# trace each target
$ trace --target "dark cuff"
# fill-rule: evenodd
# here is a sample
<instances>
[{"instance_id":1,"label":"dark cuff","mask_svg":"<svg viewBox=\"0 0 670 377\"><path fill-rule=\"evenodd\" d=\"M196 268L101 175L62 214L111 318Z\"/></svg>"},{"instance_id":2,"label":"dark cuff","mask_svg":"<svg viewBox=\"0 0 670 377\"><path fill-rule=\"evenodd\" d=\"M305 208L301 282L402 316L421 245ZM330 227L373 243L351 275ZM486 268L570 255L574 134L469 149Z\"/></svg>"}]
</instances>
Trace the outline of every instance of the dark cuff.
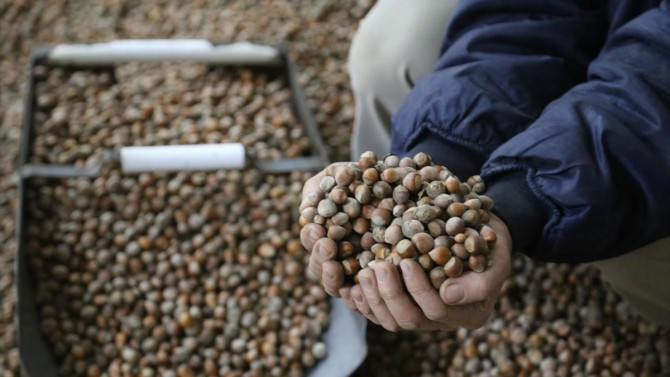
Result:
<instances>
[{"instance_id":1,"label":"dark cuff","mask_svg":"<svg viewBox=\"0 0 670 377\"><path fill-rule=\"evenodd\" d=\"M514 171L494 176L485 180L487 188L485 194L493 199L495 203L493 212L500 217L509 229L512 239L514 251L518 251L531 256L537 252L537 246L544 228L550 217L550 209L545 207L544 203L538 198L527 183L525 171Z\"/></svg>"},{"instance_id":2,"label":"dark cuff","mask_svg":"<svg viewBox=\"0 0 670 377\"><path fill-rule=\"evenodd\" d=\"M402 157L407 156L412 157L417 153L424 152L430 155L434 163L445 166L461 180L466 181L470 176L478 174L485 160L485 156L466 147L445 140L439 136L431 132L426 132L417 139L408 151L397 153Z\"/></svg>"}]
</instances>

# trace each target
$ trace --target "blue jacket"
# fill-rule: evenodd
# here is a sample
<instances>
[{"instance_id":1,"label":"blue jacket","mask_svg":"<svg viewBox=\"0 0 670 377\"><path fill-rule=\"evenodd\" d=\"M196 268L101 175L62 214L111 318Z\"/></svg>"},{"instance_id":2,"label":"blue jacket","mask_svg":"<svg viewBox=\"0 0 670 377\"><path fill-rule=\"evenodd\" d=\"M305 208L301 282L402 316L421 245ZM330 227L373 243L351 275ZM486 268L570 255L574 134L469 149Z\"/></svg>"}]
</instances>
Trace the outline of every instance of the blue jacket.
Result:
<instances>
[{"instance_id":1,"label":"blue jacket","mask_svg":"<svg viewBox=\"0 0 670 377\"><path fill-rule=\"evenodd\" d=\"M510 229L515 249L539 259L564 262L584 262L614 257L670 235L670 0L467 0L460 3L449 25L439 61L435 69L418 83L393 118L392 151L401 155L425 150L463 179L480 172L488 187L487 193L497 202L496 211Z\"/></svg>"}]
</instances>

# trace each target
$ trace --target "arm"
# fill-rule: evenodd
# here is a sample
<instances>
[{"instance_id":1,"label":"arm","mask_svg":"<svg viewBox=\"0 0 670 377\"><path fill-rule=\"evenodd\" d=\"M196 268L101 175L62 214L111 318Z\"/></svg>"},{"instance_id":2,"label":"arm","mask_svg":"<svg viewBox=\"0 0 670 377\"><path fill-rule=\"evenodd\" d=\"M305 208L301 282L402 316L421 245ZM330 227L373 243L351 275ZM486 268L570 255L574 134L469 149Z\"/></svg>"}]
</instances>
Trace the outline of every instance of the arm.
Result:
<instances>
[{"instance_id":1,"label":"arm","mask_svg":"<svg viewBox=\"0 0 670 377\"><path fill-rule=\"evenodd\" d=\"M524 0L468 0L460 3L450 24L444 45L444 52L434 72L419 81L393 119L393 153L412 155L419 150L426 151L461 177L466 177L477 173L483 163L496 148L513 136L527 128L539 115L545 106L576 84L586 80L586 69L601 47L607 31L606 14L596 2L575 0L534 1Z\"/></svg>"},{"instance_id":2,"label":"arm","mask_svg":"<svg viewBox=\"0 0 670 377\"><path fill-rule=\"evenodd\" d=\"M670 2L666 0L659 7L646 12L613 33L599 56L589 67L588 82L577 86L549 106L533 125L501 146L483 167L482 174L490 185L489 194L500 203L510 203L515 192L523 190L533 193L528 199L517 197L514 206L499 208L500 215L510 228L516 247L537 258L554 261L583 262L613 257L642 246L670 234L670 201L667 197L670 192L670 37ZM540 204L549 215L547 221L537 222L523 213L529 201ZM542 235L535 240L516 235L524 233Z\"/></svg>"}]
</instances>

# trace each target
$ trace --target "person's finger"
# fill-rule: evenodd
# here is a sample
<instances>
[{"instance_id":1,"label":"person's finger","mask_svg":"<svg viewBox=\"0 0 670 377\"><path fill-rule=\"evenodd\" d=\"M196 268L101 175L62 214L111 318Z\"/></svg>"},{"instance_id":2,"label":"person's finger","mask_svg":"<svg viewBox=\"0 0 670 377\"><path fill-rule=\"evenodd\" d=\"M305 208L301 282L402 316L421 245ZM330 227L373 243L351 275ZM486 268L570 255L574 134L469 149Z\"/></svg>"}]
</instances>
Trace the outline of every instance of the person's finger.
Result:
<instances>
[{"instance_id":1,"label":"person's finger","mask_svg":"<svg viewBox=\"0 0 670 377\"><path fill-rule=\"evenodd\" d=\"M397 324L402 328L408 330L416 330L422 328L427 320L420 309L411 300L403 288L400 276L396 267L387 262L381 262L375 265L374 272L377 282L379 293Z\"/></svg>"},{"instance_id":2,"label":"person's finger","mask_svg":"<svg viewBox=\"0 0 670 377\"><path fill-rule=\"evenodd\" d=\"M477 328L483 324L490 314L484 302L477 303L465 306L454 306L450 307L444 304L438 292L429 282L424 271L415 261L409 260L403 260L400 264L405 282L406 287L421 309L426 317L435 322L426 324L424 327L429 330L433 324L437 329L445 331L455 331L458 327Z\"/></svg>"},{"instance_id":3,"label":"person's finger","mask_svg":"<svg viewBox=\"0 0 670 377\"><path fill-rule=\"evenodd\" d=\"M326 195L322 191L319 186L320 181L324 175L323 171L307 180L303 186L301 198L301 203L299 209L301 213L305 208L309 207L313 207L317 205L318 201L322 199Z\"/></svg>"},{"instance_id":4,"label":"person's finger","mask_svg":"<svg viewBox=\"0 0 670 377\"><path fill-rule=\"evenodd\" d=\"M347 286L345 287L340 288L339 292L343 302L348 308L354 311L357 311L356 305L353 300L351 296L351 287Z\"/></svg>"},{"instance_id":5,"label":"person's finger","mask_svg":"<svg viewBox=\"0 0 670 377\"><path fill-rule=\"evenodd\" d=\"M324 195L319 186L321 179L325 176L326 168L306 181L303 187L302 194L302 200L299 209L301 211L307 207L316 206L317 203ZM338 166L346 164L346 162L337 162L330 165L327 169L333 169Z\"/></svg>"},{"instance_id":6,"label":"person's finger","mask_svg":"<svg viewBox=\"0 0 670 377\"><path fill-rule=\"evenodd\" d=\"M400 330L400 327L393 316L390 312L379 292L376 276L374 271L368 268L365 268L359 272L357 276L363 291L367 303L377 319L382 326L389 331L396 332Z\"/></svg>"},{"instance_id":7,"label":"person's finger","mask_svg":"<svg viewBox=\"0 0 670 377\"><path fill-rule=\"evenodd\" d=\"M437 290L431 285L425 272L418 263L412 260L406 259L401 261L400 265L404 281L407 289L428 319L435 321L442 321L446 319L448 315L446 306L442 301Z\"/></svg>"},{"instance_id":8,"label":"person's finger","mask_svg":"<svg viewBox=\"0 0 670 377\"><path fill-rule=\"evenodd\" d=\"M445 281L440 288L440 297L443 302L448 305L467 305L486 300L500 291L500 286L495 286L495 279L494 275L498 273L490 269L482 273L477 273L469 272L455 278L450 278Z\"/></svg>"},{"instance_id":9,"label":"person's finger","mask_svg":"<svg viewBox=\"0 0 670 377\"><path fill-rule=\"evenodd\" d=\"M458 277L447 279L440 288L440 296L444 303L448 305L466 305L491 299L498 295L505 280L509 274L511 269L511 256L510 243L505 242L505 238L501 237L491 250L488 256L491 260L490 266L484 271L480 273L472 272L467 272Z\"/></svg>"},{"instance_id":10,"label":"person's finger","mask_svg":"<svg viewBox=\"0 0 670 377\"><path fill-rule=\"evenodd\" d=\"M332 239L326 238L321 238L315 242L310 255L309 269L315 276L320 277L322 276L322 264L327 261L333 260L337 253L337 247L336 243Z\"/></svg>"},{"instance_id":11,"label":"person's finger","mask_svg":"<svg viewBox=\"0 0 670 377\"><path fill-rule=\"evenodd\" d=\"M334 261L327 261L322 264L322 283L326 292L330 295L335 297L339 297L340 295L339 291L342 286L344 282L344 273L342 265L338 262Z\"/></svg>"},{"instance_id":12,"label":"person's finger","mask_svg":"<svg viewBox=\"0 0 670 377\"><path fill-rule=\"evenodd\" d=\"M326 229L322 226L318 224L312 223L306 225L301 229L300 236L301 242L303 246L309 251L313 248L315 242L320 239L326 237Z\"/></svg>"},{"instance_id":13,"label":"person's finger","mask_svg":"<svg viewBox=\"0 0 670 377\"><path fill-rule=\"evenodd\" d=\"M350 289L350 294L353 299L355 305L358 312L367 318L374 323L379 325L380 324L376 317L370 308L367 302L360 285L356 285Z\"/></svg>"}]
</instances>

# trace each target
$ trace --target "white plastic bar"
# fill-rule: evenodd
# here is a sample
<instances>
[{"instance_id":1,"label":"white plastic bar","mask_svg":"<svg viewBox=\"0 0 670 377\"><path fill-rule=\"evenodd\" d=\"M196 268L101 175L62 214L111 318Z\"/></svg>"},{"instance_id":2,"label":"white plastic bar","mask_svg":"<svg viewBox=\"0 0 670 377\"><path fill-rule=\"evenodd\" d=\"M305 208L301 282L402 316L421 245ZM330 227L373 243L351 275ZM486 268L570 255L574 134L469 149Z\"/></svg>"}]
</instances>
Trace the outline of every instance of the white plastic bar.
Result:
<instances>
[{"instance_id":1,"label":"white plastic bar","mask_svg":"<svg viewBox=\"0 0 670 377\"><path fill-rule=\"evenodd\" d=\"M123 173L131 173L165 171L183 171L229 169L239 169L244 168L246 163L244 145L237 143L226 143L224 144L204 144L134 147L125 147L121 149L120 154L121 168Z\"/></svg>"},{"instance_id":2,"label":"white plastic bar","mask_svg":"<svg viewBox=\"0 0 670 377\"><path fill-rule=\"evenodd\" d=\"M244 42L238 42L230 44L214 45L207 40L191 39L174 39L130 40L117 40L105 43L85 44L63 44L55 46L49 53L48 59L49 63L76 65L97 65L135 61L157 62L168 61L190 61L206 63L240 64L255 65L278 65L282 63L280 53L275 47Z\"/></svg>"}]
</instances>

